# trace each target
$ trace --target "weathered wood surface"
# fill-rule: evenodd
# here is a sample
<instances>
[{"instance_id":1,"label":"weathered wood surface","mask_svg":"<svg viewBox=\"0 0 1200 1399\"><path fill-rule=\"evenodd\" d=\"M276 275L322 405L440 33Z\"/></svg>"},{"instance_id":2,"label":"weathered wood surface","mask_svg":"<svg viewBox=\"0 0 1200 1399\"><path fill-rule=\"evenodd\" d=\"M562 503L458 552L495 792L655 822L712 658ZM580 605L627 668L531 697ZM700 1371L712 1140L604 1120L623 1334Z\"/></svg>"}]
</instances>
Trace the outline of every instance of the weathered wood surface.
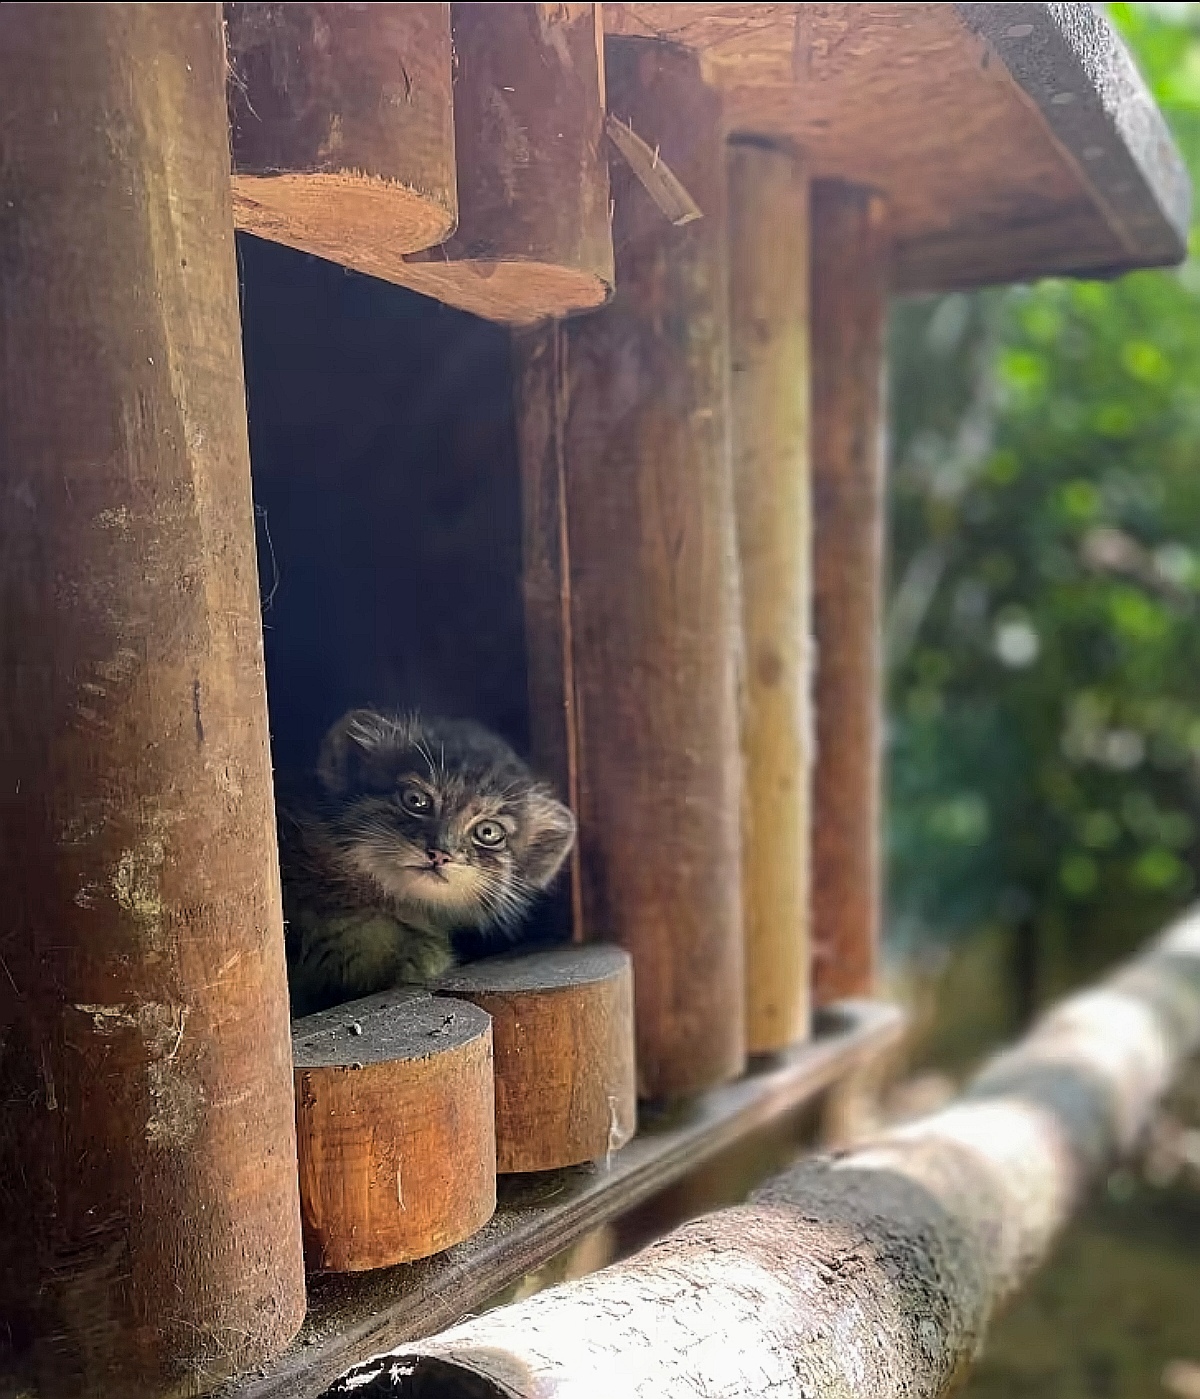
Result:
<instances>
[{"instance_id":1,"label":"weathered wood surface","mask_svg":"<svg viewBox=\"0 0 1200 1399\"><path fill-rule=\"evenodd\" d=\"M576 685L565 435L569 399L567 335L561 321L549 321L513 334L513 366L521 480L522 536L522 587L526 640L528 705L534 770L550 779L577 815L580 809L579 718ZM586 941L579 839L569 857L568 872L552 893L556 923L574 942Z\"/></svg>"},{"instance_id":2,"label":"weathered wood surface","mask_svg":"<svg viewBox=\"0 0 1200 1399\"><path fill-rule=\"evenodd\" d=\"M1180 260L1186 246L1191 191L1186 168L1133 60L1097 5L1027 3L765 4L629 2L604 6L608 32L652 36L684 45L700 57L706 79L721 91L731 130L794 143L805 152L813 178L836 178L879 189L888 197L896 240L894 284L901 291L934 290L1067 272L1105 272Z\"/></svg>"},{"instance_id":3,"label":"weathered wood surface","mask_svg":"<svg viewBox=\"0 0 1200 1399\"><path fill-rule=\"evenodd\" d=\"M492 1034L487 1014L477 1006L419 991L382 992L293 1022L293 1047L301 1208L306 1252L310 1266L317 1271L360 1271L427 1257L471 1236L493 1215L496 1198L496 1153Z\"/></svg>"},{"instance_id":4,"label":"weathered wood surface","mask_svg":"<svg viewBox=\"0 0 1200 1399\"><path fill-rule=\"evenodd\" d=\"M619 941L634 957L639 1087L649 1097L690 1093L737 1075L744 1064L743 959L740 896L740 770L735 669L740 626L728 425L726 179L719 102L702 83L693 56L671 45L618 39L607 46L609 109L654 145L699 204L705 216L680 228L670 224L623 162L613 163L617 291L607 308L563 326L559 365L537 381L526 375L523 414L534 412L528 393L540 383L556 400L546 411L561 436L565 491L565 529L569 537L570 625L583 920L588 936ZM564 708L547 686L548 709L531 713L531 731L563 729ZM531 656L548 643L531 629Z\"/></svg>"},{"instance_id":5,"label":"weathered wood surface","mask_svg":"<svg viewBox=\"0 0 1200 1399\"><path fill-rule=\"evenodd\" d=\"M896 242L894 285L901 291L944 289L1056 273L1103 273L1179 260L1185 252L1191 194L1186 169L1131 57L1096 6L1039 4L675 4L639 1L602 7L608 33L661 38L692 50L723 100L730 129L804 148L814 178L838 178L885 191L892 208ZM449 52L444 5L234 4L229 7L234 68L231 86L239 225L381 276L390 276L410 248L430 247L453 229L455 180L449 97ZM581 64L592 5L464 5L455 7L478 34L516 31L536 15L529 37L542 60L515 80L505 63L526 41L487 42L487 83L457 94L463 227L436 295L501 320L598 304L611 281L595 201L581 224L580 178L599 195L591 147L604 99L551 130L542 118L563 119L562 94L593 81ZM476 184L492 212L467 241ZM419 11L437 17L422 41L410 41ZM547 197L543 184L552 172L567 197ZM432 253L419 276L433 278L441 253ZM540 155L527 162L522 129ZM582 165L559 155L588 149Z\"/></svg>"},{"instance_id":6,"label":"weathered wood surface","mask_svg":"<svg viewBox=\"0 0 1200 1399\"><path fill-rule=\"evenodd\" d=\"M636 1125L632 966L627 952L615 947L596 944L487 958L456 969L441 979L436 990L473 1003L492 1016L494 1043L496 1169L502 1173L542 1171L608 1158L632 1138Z\"/></svg>"},{"instance_id":7,"label":"weathered wood surface","mask_svg":"<svg viewBox=\"0 0 1200 1399\"><path fill-rule=\"evenodd\" d=\"M454 1323L600 1225L623 1214L755 1134L780 1124L860 1065L897 1045L903 1028L903 1015L892 1006L859 1002L839 1006L817 1018L815 1038L784 1053L742 1079L715 1089L672 1113L646 1112L633 1141L609 1161L541 1175L500 1178L497 1214L475 1237L435 1258L366 1274L323 1275L310 1280L309 1313L298 1339L277 1363L231 1387L227 1399L313 1399L349 1366L389 1346L429 1334Z\"/></svg>"},{"instance_id":8,"label":"weathered wood surface","mask_svg":"<svg viewBox=\"0 0 1200 1399\"><path fill-rule=\"evenodd\" d=\"M887 298L887 246L882 202L867 190L825 181L814 183L812 205L812 471L813 485L816 762L813 789L812 940L814 996L818 1004L872 991L877 960L881 890L882 678L881 647L884 528L884 340Z\"/></svg>"},{"instance_id":9,"label":"weathered wood surface","mask_svg":"<svg viewBox=\"0 0 1200 1399\"><path fill-rule=\"evenodd\" d=\"M1096 1176L1129 1149L1185 1058L1200 1048L1200 913L1194 913L1098 988L1069 998L1046 1014L1022 1043L987 1064L963 1097L949 1108L837 1155L805 1161L771 1181L743 1206L698 1219L622 1263L357 1367L329 1392L383 1396L463 1394L510 1399L572 1399L604 1392L738 1399L793 1399L822 1394L928 1399L947 1394L979 1351L990 1316L1038 1266Z\"/></svg>"},{"instance_id":10,"label":"weathered wood surface","mask_svg":"<svg viewBox=\"0 0 1200 1399\"><path fill-rule=\"evenodd\" d=\"M809 186L802 163L788 150L742 141L729 146L732 443L745 653L741 698L741 739L746 783L742 819L742 870L745 929L747 1043L751 1054L777 1050L807 1034L809 998L809 814L812 749L811 669L811 483L809 465Z\"/></svg>"},{"instance_id":11,"label":"weathered wood surface","mask_svg":"<svg viewBox=\"0 0 1200 1399\"><path fill-rule=\"evenodd\" d=\"M0 213L4 250L0 312L0 558L0 866L5 894L0 926L0 1331L26 1351L40 1395L114 1399L202 1392L281 1350L299 1326L304 1307L287 1005L238 318L220 6L205 4L4 5L0 10Z\"/></svg>"},{"instance_id":12,"label":"weathered wood surface","mask_svg":"<svg viewBox=\"0 0 1200 1399\"><path fill-rule=\"evenodd\" d=\"M232 151L234 213L238 228L392 281L406 254L441 242L455 227L457 209L449 5L421 3L227 3L228 101Z\"/></svg>"},{"instance_id":13,"label":"weathered wood surface","mask_svg":"<svg viewBox=\"0 0 1200 1399\"><path fill-rule=\"evenodd\" d=\"M517 324L594 308L606 301L614 282L607 155L604 133L604 61L599 4L465 3L451 6L455 62L454 102L459 218L457 233L440 247L407 259L396 279L415 290L489 319Z\"/></svg>"}]
</instances>

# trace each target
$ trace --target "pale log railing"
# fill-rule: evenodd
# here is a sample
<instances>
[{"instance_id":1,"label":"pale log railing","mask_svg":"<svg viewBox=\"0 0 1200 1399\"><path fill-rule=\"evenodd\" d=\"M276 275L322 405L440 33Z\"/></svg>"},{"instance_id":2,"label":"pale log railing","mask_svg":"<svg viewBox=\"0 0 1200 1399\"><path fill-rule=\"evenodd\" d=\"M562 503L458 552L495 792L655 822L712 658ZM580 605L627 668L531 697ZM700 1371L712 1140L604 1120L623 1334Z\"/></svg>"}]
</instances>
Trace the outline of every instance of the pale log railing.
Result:
<instances>
[{"instance_id":1,"label":"pale log railing","mask_svg":"<svg viewBox=\"0 0 1200 1399\"><path fill-rule=\"evenodd\" d=\"M762 1186L747 1204L693 1221L622 1263L358 1366L336 1384L330 1394L520 1399L589 1399L603 1395L764 1399L893 1399L933 1399L947 1392L978 1353L991 1317L1036 1269L1099 1173L1134 1147L1152 1109L1188 1056L1200 1048L1200 911L1194 911L1102 984L1062 1001L1015 1047L994 1057L952 1106L844 1152L808 1159Z\"/></svg>"}]
</instances>

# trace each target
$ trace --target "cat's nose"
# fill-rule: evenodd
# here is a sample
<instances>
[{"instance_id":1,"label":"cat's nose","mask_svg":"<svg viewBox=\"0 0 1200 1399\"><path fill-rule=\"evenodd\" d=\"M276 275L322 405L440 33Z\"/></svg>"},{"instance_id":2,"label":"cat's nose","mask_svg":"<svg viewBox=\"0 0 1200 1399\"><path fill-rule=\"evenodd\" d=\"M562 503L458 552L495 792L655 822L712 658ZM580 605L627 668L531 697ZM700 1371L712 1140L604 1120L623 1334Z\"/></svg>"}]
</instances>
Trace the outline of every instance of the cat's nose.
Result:
<instances>
[{"instance_id":1,"label":"cat's nose","mask_svg":"<svg viewBox=\"0 0 1200 1399\"><path fill-rule=\"evenodd\" d=\"M449 852L440 849L432 848L427 850L427 858L431 867L435 869L439 869L450 862L452 858Z\"/></svg>"}]
</instances>

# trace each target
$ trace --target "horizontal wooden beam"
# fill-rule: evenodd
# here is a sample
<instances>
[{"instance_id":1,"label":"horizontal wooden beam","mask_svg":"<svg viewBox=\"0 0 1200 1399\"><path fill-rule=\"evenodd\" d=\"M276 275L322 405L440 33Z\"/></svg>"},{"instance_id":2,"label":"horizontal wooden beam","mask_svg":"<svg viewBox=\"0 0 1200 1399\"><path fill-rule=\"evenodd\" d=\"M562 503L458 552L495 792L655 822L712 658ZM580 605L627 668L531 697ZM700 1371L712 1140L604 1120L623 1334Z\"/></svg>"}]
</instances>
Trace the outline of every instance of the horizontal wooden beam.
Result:
<instances>
[{"instance_id":1,"label":"horizontal wooden beam","mask_svg":"<svg viewBox=\"0 0 1200 1399\"><path fill-rule=\"evenodd\" d=\"M952 1392L977 1354L990 1318L1040 1264L1093 1181L1134 1146L1156 1102L1200 1044L1200 909L1099 986L1070 997L1049 1011L1020 1044L990 1061L960 1101L929 1117L893 1129L856 1148L801 1162L773 1179L744 1205L699 1218L602 1272L468 1321L437 1338L377 1357L343 1377L328 1393L432 1399L468 1393L481 1399L586 1399L603 1376L605 1392L683 1399L696 1395L773 1399L832 1394L884 1399L901 1394L937 1399Z\"/></svg>"},{"instance_id":2,"label":"horizontal wooden beam","mask_svg":"<svg viewBox=\"0 0 1200 1399\"><path fill-rule=\"evenodd\" d=\"M656 1194L730 1146L792 1114L899 1040L904 1017L893 1007L867 1002L846 1002L818 1018L816 1039L764 1064L752 1075L703 1095L677 1114L656 1119L646 1113L638 1137L606 1163L523 1177L501 1178L496 1217L470 1240L426 1261L361 1275L319 1276L310 1280L308 1316L300 1336L281 1360L223 1393L222 1399L313 1399L344 1369L387 1347L429 1334L471 1311L593 1229Z\"/></svg>"}]
</instances>

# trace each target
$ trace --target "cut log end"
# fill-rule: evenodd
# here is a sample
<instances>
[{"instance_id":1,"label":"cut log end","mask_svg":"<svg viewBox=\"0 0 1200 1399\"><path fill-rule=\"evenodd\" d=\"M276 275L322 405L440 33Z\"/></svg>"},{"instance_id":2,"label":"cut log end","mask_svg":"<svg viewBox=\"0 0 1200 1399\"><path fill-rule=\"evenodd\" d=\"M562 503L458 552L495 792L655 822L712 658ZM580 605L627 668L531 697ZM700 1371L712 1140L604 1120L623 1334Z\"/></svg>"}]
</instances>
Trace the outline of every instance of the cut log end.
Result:
<instances>
[{"instance_id":1,"label":"cut log end","mask_svg":"<svg viewBox=\"0 0 1200 1399\"><path fill-rule=\"evenodd\" d=\"M616 947L595 945L558 948L538 953L488 959L457 970L444 979L438 988L483 1008L492 1016L495 1048L497 1170L502 1173L549 1170L603 1158L628 1143L636 1128L632 974L629 955Z\"/></svg>"},{"instance_id":2,"label":"cut log end","mask_svg":"<svg viewBox=\"0 0 1200 1399\"><path fill-rule=\"evenodd\" d=\"M518 326L599 308L612 294L612 284L590 271L545 261L465 259L443 260L435 250L422 260L405 260L390 279L420 293L488 320Z\"/></svg>"},{"instance_id":3,"label":"cut log end","mask_svg":"<svg viewBox=\"0 0 1200 1399\"><path fill-rule=\"evenodd\" d=\"M326 1271L358 1271L430 1256L470 1236L490 1218L495 1208L495 1153L491 1028L487 1014L474 1005L410 990L385 992L295 1022L293 1040L302 1213L306 1250L312 1267Z\"/></svg>"},{"instance_id":4,"label":"cut log end","mask_svg":"<svg viewBox=\"0 0 1200 1399\"><path fill-rule=\"evenodd\" d=\"M393 282L406 254L442 241L453 231L456 214L452 205L404 184L364 174L338 173L282 173L270 175L235 174L232 179L235 226L242 230L307 252Z\"/></svg>"}]
</instances>

